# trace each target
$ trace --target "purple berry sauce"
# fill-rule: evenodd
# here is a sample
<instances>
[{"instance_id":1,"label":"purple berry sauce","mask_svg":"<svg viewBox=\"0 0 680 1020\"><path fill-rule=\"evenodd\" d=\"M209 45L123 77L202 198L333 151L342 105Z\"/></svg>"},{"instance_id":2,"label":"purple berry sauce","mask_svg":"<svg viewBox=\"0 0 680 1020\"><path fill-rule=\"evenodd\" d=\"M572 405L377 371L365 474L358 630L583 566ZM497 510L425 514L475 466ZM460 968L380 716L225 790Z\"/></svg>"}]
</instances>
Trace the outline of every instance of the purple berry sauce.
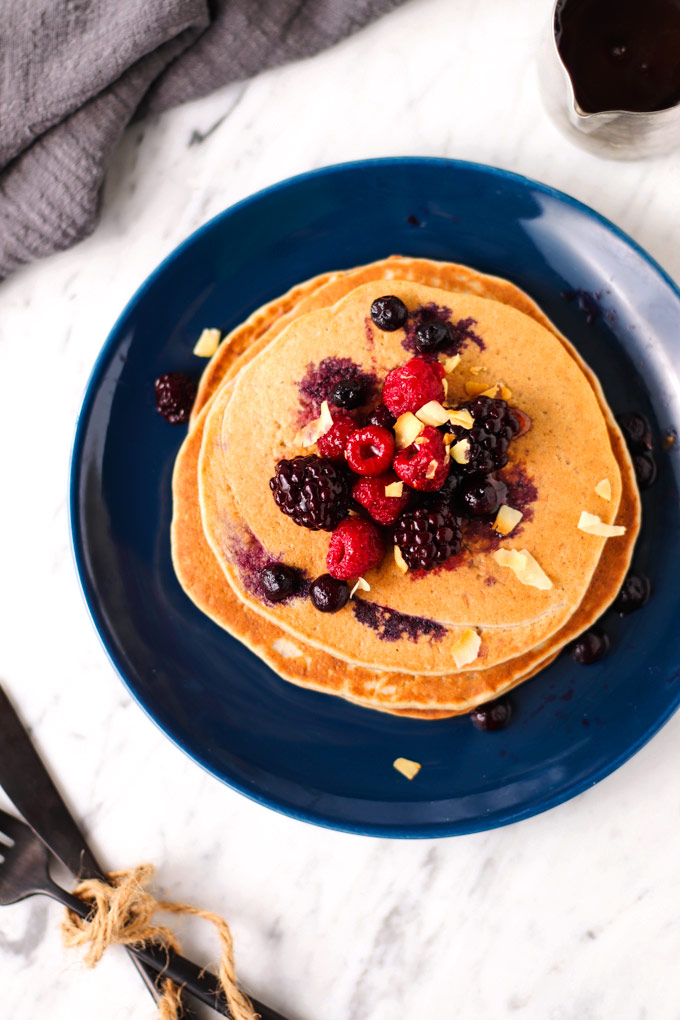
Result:
<instances>
[{"instance_id":1,"label":"purple berry sauce","mask_svg":"<svg viewBox=\"0 0 680 1020\"><path fill-rule=\"evenodd\" d=\"M432 619L404 614L397 611L363 599L354 599L352 603L354 614L359 623L375 631L382 641L394 642L405 638L415 643L421 635L428 637L430 642L442 640L446 633L446 628Z\"/></svg>"},{"instance_id":2,"label":"purple berry sauce","mask_svg":"<svg viewBox=\"0 0 680 1020\"><path fill-rule=\"evenodd\" d=\"M319 415L322 402L326 399L332 388L340 381L349 379L358 381L364 390L366 403L373 403L378 394L378 382L376 376L365 372L350 358L329 357L317 364L310 362L302 379L299 384L300 404L300 424L302 425Z\"/></svg>"},{"instance_id":3,"label":"purple berry sauce","mask_svg":"<svg viewBox=\"0 0 680 1020\"><path fill-rule=\"evenodd\" d=\"M602 291L592 292L580 289L561 291L561 297L566 301L570 303L576 302L578 309L585 315L587 324L592 326L602 315L602 310L598 302L602 295Z\"/></svg>"},{"instance_id":4,"label":"purple berry sauce","mask_svg":"<svg viewBox=\"0 0 680 1020\"><path fill-rule=\"evenodd\" d=\"M270 555L252 532L248 531L245 543L239 538L234 537L232 541L230 551L244 587L247 591L268 606L273 606L291 601L296 598L307 597L309 589L309 581L304 574L300 571L301 583L299 591L278 603L274 602L267 598L260 584L260 573L265 566L282 562L281 557Z\"/></svg>"},{"instance_id":5,"label":"purple berry sauce","mask_svg":"<svg viewBox=\"0 0 680 1020\"><path fill-rule=\"evenodd\" d=\"M416 344L416 331L420 325L435 321L447 322L450 328L451 336L451 341L438 349L437 354L441 353L451 356L459 352L470 343L475 343L480 350L485 350L484 341L474 332L473 328L476 324L476 320L472 318L461 319L456 322L450 322L451 309L434 303L429 303L410 312L405 329L405 337L401 344L409 353L422 357L436 359L436 354L430 355L422 355Z\"/></svg>"}]
</instances>

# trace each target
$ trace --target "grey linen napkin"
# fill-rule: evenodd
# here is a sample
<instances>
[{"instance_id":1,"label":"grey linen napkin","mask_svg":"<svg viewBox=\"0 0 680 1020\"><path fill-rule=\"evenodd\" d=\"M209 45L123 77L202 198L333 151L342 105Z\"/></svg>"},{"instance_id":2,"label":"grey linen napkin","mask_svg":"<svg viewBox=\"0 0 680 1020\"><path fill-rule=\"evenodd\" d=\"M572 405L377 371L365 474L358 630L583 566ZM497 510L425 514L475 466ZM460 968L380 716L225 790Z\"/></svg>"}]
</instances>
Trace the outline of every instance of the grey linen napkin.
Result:
<instances>
[{"instance_id":1,"label":"grey linen napkin","mask_svg":"<svg viewBox=\"0 0 680 1020\"><path fill-rule=\"evenodd\" d=\"M334 43L398 4L401 0L0 0L0 280L21 264L71 246L92 232L98 220L102 186L110 157L126 125L138 117L156 113L285 62L310 55Z\"/></svg>"}]
</instances>

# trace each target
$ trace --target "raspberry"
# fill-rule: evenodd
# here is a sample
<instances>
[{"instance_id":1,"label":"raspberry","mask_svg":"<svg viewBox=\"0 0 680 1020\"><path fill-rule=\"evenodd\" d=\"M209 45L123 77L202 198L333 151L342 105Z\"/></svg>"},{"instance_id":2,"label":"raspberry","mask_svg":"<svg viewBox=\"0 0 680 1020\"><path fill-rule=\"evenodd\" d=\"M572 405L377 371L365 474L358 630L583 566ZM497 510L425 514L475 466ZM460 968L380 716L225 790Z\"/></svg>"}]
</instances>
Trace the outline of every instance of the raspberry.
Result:
<instances>
[{"instance_id":1,"label":"raspberry","mask_svg":"<svg viewBox=\"0 0 680 1020\"><path fill-rule=\"evenodd\" d=\"M394 469L399 478L412 488L420 491L431 492L438 490L445 484L449 471L449 459L445 449L443 437L437 429L431 426L426 426L413 444L400 452L394 460Z\"/></svg>"},{"instance_id":2,"label":"raspberry","mask_svg":"<svg viewBox=\"0 0 680 1020\"><path fill-rule=\"evenodd\" d=\"M375 476L384 473L391 465L395 447L395 441L392 432L379 426L369 425L355 431L347 440L345 455L350 468L357 474Z\"/></svg>"},{"instance_id":3,"label":"raspberry","mask_svg":"<svg viewBox=\"0 0 680 1020\"><path fill-rule=\"evenodd\" d=\"M172 424L182 424L188 421L197 393L197 382L184 373L180 372L172 372L161 375L155 382L155 394L157 409L166 420Z\"/></svg>"},{"instance_id":4,"label":"raspberry","mask_svg":"<svg viewBox=\"0 0 680 1020\"><path fill-rule=\"evenodd\" d=\"M387 526L392 525L409 502L409 494L406 488L401 496L385 496L385 486L398 481L397 476L391 472L377 477L367 477L358 479L354 484L352 492L354 500L364 507L369 514L377 523Z\"/></svg>"},{"instance_id":5,"label":"raspberry","mask_svg":"<svg viewBox=\"0 0 680 1020\"><path fill-rule=\"evenodd\" d=\"M394 532L394 541L398 545L409 568L429 570L458 553L461 545L461 532L459 520L448 507L441 505L437 507L422 507L413 511L405 511L397 521Z\"/></svg>"},{"instance_id":6,"label":"raspberry","mask_svg":"<svg viewBox=\"0 0 680 1020\"><path fill-rule=\"evenodd\" d=\"M367 424L374 424L387 429L392 429L396 420L394 416L384 404L378 404L368 415L366 420Z\"/></svg>"},{"instance_id":7,"label":"raspberry","mask_svg":"<svg viewBox=\"0 0 680 1020\"><path fill-rule=\"evenodd\" d=\"M520 434L521 428L520 422L504 400L481 396L459 407L468 409L474 420L472 429L467 430L458 425L451 428L457 441L466 437L470 442L469 461L456 467L465 474L488 474L505 466L508 460L507 452L511 440Z\"/></svg>"},{"instance_id":8,"label":"raspberry","mask_svg":"<svg viewBox=\"0 0 680 1020\"><path fill-rule=\"evenodd\" d=\"M334 531L330 541L326 562L329 573L338 580L345 580L360 576L381 563L385 552L384 540L378 528L373 522L357 517L350 517L342 522Z\"/></svg>"},{"instance_id":9,"label":"raspberry","mask_svg":"<svg viewBox=\"0 0 680 1020\"><path fill-rule=\"evenodd\" d=\"M347 411L337 411L332 414L334 424L329 431L318 439L317 448L320 456L333 460L340 461L344 460L346 444L349 437L357 428L356 424Z\"/></svg>"},{"instance_id":10,"label":"raspberry","mask_svg":"<svg viewBox=\"0 0 680 1020\"><path fill-rule=\"evenodd\" d=\"M332 531L346 516L351 498L351 479L344 466L312 455L305 457L296 457L290 460L282 460L277 463L275 476L269 482L276 502L283 513L291 517L296 524L310 529Z\"/></svg>"},{"instance_id":11,"label":"raspberry","mask_svg":"<svg viewBox=\"0 0 680 1020\"><path fill-rule=\"evenodd\" d=\"M388 373L383 388L383 402L396 418L408 411L414 412L433 399L441 402L444 396L444 387L442 381L445 371L442 365L437 362L429 362L415 356L405 364L394 369Z\"/></svg>"}]
</instances>

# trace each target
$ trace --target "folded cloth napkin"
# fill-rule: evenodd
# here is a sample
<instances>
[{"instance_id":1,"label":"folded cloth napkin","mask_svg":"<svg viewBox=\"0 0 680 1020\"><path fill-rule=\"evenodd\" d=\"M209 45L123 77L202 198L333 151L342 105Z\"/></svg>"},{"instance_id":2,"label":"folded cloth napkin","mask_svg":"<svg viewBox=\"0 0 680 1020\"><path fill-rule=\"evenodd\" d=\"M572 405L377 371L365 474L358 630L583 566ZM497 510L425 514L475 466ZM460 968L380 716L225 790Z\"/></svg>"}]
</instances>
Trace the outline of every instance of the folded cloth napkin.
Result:
<instances>
[{"instance_id":1,"label":"folded cloth napkin","mask_svg":"<svg viewBox=\"0 0 680 1020\"><path fill-rule=\"evenodd\" d=\"M111 155L126 125L133 119L163 110L287 61L310 55L334 43L398 4L399 0L0 0L0 280L20 264L68 247L91 233L98 221L102 184Z\"/></svg>"}]
</instances>

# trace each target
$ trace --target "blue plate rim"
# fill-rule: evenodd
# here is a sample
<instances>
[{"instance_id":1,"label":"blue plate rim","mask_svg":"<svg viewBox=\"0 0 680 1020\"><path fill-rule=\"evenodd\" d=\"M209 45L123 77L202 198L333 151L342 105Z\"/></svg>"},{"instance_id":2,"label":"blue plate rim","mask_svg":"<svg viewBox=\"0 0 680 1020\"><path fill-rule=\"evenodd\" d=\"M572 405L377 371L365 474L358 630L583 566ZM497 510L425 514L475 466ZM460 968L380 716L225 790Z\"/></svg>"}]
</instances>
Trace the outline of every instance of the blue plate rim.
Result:
<instances>
[{"instance_id":1,"label":"blue plate rim","mask_svg":"<svg viewBox=\"0 0 680 1020\"><path fill-rule=\"evenodd\" d=\"M96 599L87 574L82 536L79 525L78 500L82 454L91 410L102 376L108 365L113 348L128 317L136 305L172 261L214 227L217 222L253 205L266 196L314 179L350 170L365 170L391 166L436 167L475 172L511 181L523 187L530 187L580 211L620 239L657 273L680 302L680 287L663 267L634 239L614 223L591 207L570 195L525 175L483 163L439 157L400 156L365 159L333 164L288 177L239 200L209 219L169 252L135 291L114 322L96 358L88 378L76 422L69 464L68 522L71 553L85 606L107 658L130 694L146 715L171 742L210 775L254 802L292 818L325 828L358 835L397 839L442 838L479 832L507 826L542 813L570 800L597 784L621 767L658 733L680 706L680 697L634 742L621 753L584 779L577 780L554 795L547 795L524 808L473 822L400 824L379 822L355 824L313 809L302 810L249 787L237 779L216 773L197 751L175 736L161 723L143 697L136 690L118 661L104 620L99 618Z\"/></svg>"}]
</instances>

